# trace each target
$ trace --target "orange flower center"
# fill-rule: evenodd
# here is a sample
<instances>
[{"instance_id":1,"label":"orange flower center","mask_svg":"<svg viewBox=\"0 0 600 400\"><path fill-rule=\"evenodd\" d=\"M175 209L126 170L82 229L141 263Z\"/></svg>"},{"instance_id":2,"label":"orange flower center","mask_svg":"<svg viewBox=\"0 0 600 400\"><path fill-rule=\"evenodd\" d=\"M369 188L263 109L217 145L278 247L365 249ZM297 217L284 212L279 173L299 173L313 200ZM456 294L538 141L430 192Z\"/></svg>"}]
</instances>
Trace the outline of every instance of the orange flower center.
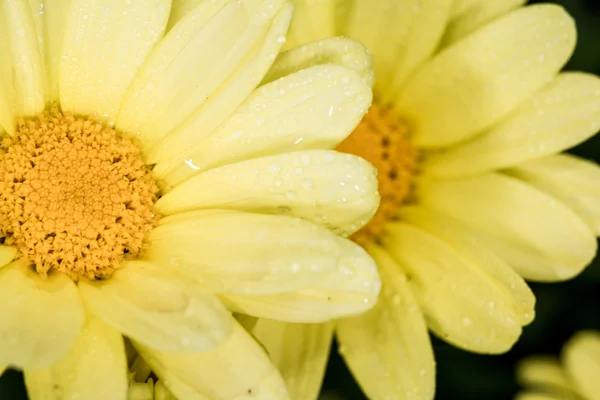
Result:
<instances>
[{"instance_id":1,"label":"orange flower center","mask_svg":"<svg viewBox=\"0 0 600 400\"><path fill-rule=\"evenodd\" d=\"M359 156L367 160L377 168L379 189L381 200L380 207L371 221L351 237L356 242L363 245L370 240L377 239L382 232L385 223L397 218L399 209L402 205L411 200L412 189L414 177L417 172L419 153L410 140L410 128L407 123L399 119L390 111L374 104L352 134L338 146L337 150Z\"/></svg>"},{"instance_id":2,"label":"orange flower center","mask_svg":"<svg viewBox=\"0 0 600 400\"><path fill-rule=\"evenodd\" d=\"M149 169L143 162L138 148L115 131L87 118L69 116L54 109L31 120L19 122L16 137L5 138L2 143L0 157L0 233L6 244L16 246L22 260L34 265L38 273L44 276L52 269L65 273L75 281L81 278L100 279L109 277L123 258L138 255L141 250L144 237L156 224L158 217L154 212L154 204L157 199L158 189Z\"/></svg>"}]
</instances>

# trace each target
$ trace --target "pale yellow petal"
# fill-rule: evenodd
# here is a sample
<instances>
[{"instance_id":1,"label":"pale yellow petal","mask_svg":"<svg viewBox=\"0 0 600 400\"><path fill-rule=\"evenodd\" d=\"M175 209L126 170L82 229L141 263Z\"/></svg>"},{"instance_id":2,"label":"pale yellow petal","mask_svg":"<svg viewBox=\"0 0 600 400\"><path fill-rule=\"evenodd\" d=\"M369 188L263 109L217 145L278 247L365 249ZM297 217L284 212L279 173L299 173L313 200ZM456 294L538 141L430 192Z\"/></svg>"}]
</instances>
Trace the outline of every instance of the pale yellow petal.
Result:
<instances>
[{"instance_id":1,"label":"pale yellow petal","mask_svg":"<svg viewBox=\"0 0 600 400\"><path fill-rule=\"evenodd\" d=\"M340 244L346 248L346 254L339 262L336 270L321 281L295 292L266 296L232 295L228 294L222 297L227 307L234 311L260 317L282 321L300 323L316 323L361 313L373 307L381 290L381 283L376 266L371 258L361 247L346 239L338 239Z\"/></svg>"},{"instance_id":2,"label":"pale yellow petal","mask_svg":"<svg viewBox=\"0 0 600 400\"><path fill-rule=\"evenodd\" d=\"M584 141L596 133L600 127L600 78L593 75L581 73L562 73L553 82L518 107L512 115L486 132L467 142L428 157L424 166L425 172L436 176L451 177L478 174L485 171L515 166L523 162L560 152Z\"/></svg>"},{"instance_id":3,"label":"pale yellow petal","mask_svg":"<svg viewBox=\"0 0 600 400\"><path fill-rule=\"evenodd\" d=\"M122 132L138 138L143 150L147 152L162 139L179 127L171 136L188 138L192 135L206 135L215 128L235 109L260 81L274 59L281 44L272 38L271 25L276 25L284 33L278 32L276 36L285 33L290 15L280 17L281 13L292 13L287 6L281 11L284 0L241 0L237 1L220 2L204 1L178 22L157 45L137 74L127 92L117 119L117 126ZM172 156L185 149L179 142L175 148L167 148L165 144L159 144L161 158L169 151ZM158 161L155 154L146 161L152 163ZM262 52L268 47L268 55ZM189 147L190 140L184 144Z\"/></svg>"},{"instance_id":4,"label":"pale yellow petal","mask_svg":"<svg viewBox=\"0 0 600 400\"><path fill-rule=\"evenodd\" d=\"M55 274L43 279L28 266L16 261L0 270L0 338L0 353L3 362L25 369L45 368L65 357L79 334L84 322L84 310L75 285L69 278L61 274Z\"/></svg>"},{"instance_id":5,"label":"pale yellow petal","mask_svg":"<svg viewBox=\"0 0 600 400\"><path fill-rule=\"evenodd\" d=\"M172 0L171 11L168 22L167 27L167 31L171 30L180 20L189 14L197 7L201 5L206 7L205 0ZM212 7L221 8L228 0L212 0L211 3L213 3Z\"/></svg>"},{"instance_id":6,"label":"pale yellow petal","mask_svg":"<svg viewBox=\"0 0 600 400\"><path fill-rule=\"evenodd\" d=\"M17 253L17 249L15 247L3 245L0 245L0 268L5 266L11 262L15 257Z\"/></svg>"},{"instance_id":7,"label":"pale yellow petal","mask_svg":"<svg viewBox=\"0 0 600 400\"><path fill-rule=\"evenodd\" d=\"M332 37L338 34L336 27L336 7L340 6L340 0L291 0L294 7L294 15L287 36L286 49L293 48L307 43Z\"/></svg>"},{"instance_id":8,"label":"pale yellow petal","mask_svg":"<svg viewBox=\"0 0 600 400\"><path fill-rule=\"evenodd\" d=\"M579 398L572 396L561 394L552 394L537 392L520 392L515 396L514 400L581 400Z\"/></svg>"},{"instance_id":9,"label":"pale yellow petal","mask_svg":"<svg viewBox=\"0 0 600 400\"><path fill-rule=\"evenodd\" d=\"M583 397L589 400L600 400L600 381L598 378L600 375L600 333L593 331L580 331L572 338L568 342L563 349L562 358L566 368L567 373Z\"/></svg>"},{"instance_id":10,"label":"pale yellow petal","mask_svg":"<svg viewBox=\"0 0 600 400\"><path fill-rule=\"evenodd\" d=\"M570 56L575 44L575 26L569 15L559 6L546 4L525 7L502 17L440 53L418 71L397 98L395 110L412 124L417 144L427 147L440 147L453 144L471 137L497 122L553 78Z\"/></svg>"},{"instance_id":11,"label":"pale yellow petal","mask_svg":"<svg viewBox=\"0 0 600 400\"><path fill-rule=\"evenodd\" d=\"M521 334L521 326L518 313L510 296L466 254L459 251L443 240L421 229L403 222L388 226L383 242L385 247L410 278L409 284L422 309L429 327L440 338L463 349L475 352L494 354L509 350Z\"/></svg>"},{"instance_id":12,"label":"pale yellow petal","mask_svg":"<svg viewBox=\"0 0 600 400\"><path fill-rule=\"evenodd\" d=\"M137 341L161 350L187 352L208 350L218 345L229 335L232 329L228 312L217 299L201 290L198 284L167 269L162 266L143 261L129 261L108 280L94 282L80 281L79 289L87 308L104 321Z\"/></svg>"},{"instance_id":13,"label":"pale yellow petal","mask_svg":"<svg viewBox=\"0 0 600 400\"><path fill-rule=\"evenodd\" d=\"M94 400L127 400L127 367L123 339L120 333L94 317L89 316L79 336L72 347L67 356L49 368L37 370L25 370L25 382L30 400L73 400L77 399Z\"/></svg>"},{"instance_id":14,"label":"pale yellow petal","mask_svg":"<svg viewBox=\"0 0 600 400\"><path fill-rule=\"evenodd\" d=\"M210 170L195 176L180 184L161 198L156 205L157 210L162 216L197 209L220 208L299 217L333 230L335 233L346 236L363 227L373 216L379 205L378 186L375 168L361 158L332 151L320 150L289 153L245 161Z\"/></svg>"},{"instance_id":15,"label":"pale yellow petal","mask_svg":"<svg viewBox=\"0 0 600 400\"><path fill-rule=\"evenodd\" d=\"M221 127L189 150L184 157L175 158L158 164L154 169L156 176L164 181L167 189L204 170L234 162L264 156L309 149L322 149L333 148L346 138L358 124L370 106L372 99L372 92L361 77L354 71L337 65L322 65L305 69L259 88L251 95Z\"/></svg>"},{"instance_id":16,"label":"pale yellow petal","mask_svg":"<svg viewBox=\"0 0 600 400\"><path fill-rule=\"evenodd\" d=\"M377 263L382 277L383 285L381 295L375 307L366 313L355 317L342 319L337 322L337 335L340 345L340 352L365 394L372 399L419 400L433 400L435 389L435 365L433 353L425 321L405 276L399 267L386 252L376 245L371 245L367 248Z\"/></svg>"},{"instance_id":17,"label":"pale yellow petal","mask_svg":"<svg viewBox=\"0 0 600 400\"><path fill-rule=\"evenodd\" d=\"M133 0L125 2L109 0L90 1L86 0L71 0L71 5L66 22L61 62L59 67L60 99L62 109L79 114L88 115L113 126L126 92L136 73L164 33L170 10L170 0Z\"/></svg>"},{"instance_id":18,"label":"pale yellow petal","mask_svg":"<svg viewBox=\"0 0 600 400\"><path fill-rule=\"evenodd\" d=\"M574 390L563 368L560 364L558 358L551 356L532 356L522 360L517 364L516 377L519 383L526 387L555 388L565 392Z\"/></svg>"},{"instance_id":19,"label":"pale yellow petal","mask_svg":"<svg viewBox=\"0 0 600 400\"><path fill-rule=\"evenodd\" d=\"M307 68L318 65L333 64L341 65L356 71L371 88L375 82L373 61L373 57L370 51L361 43L345 37L333 37L305 44L282 53L278 56L261 83L261 85L265 84Z\"/></svg>"},{"instance_id":20,"label":"pale yellow petal","mask_svg":"<svg viewBox=\"0 0 600 400\"><path fill-rule=\"evenodd\" d=\"M69 7L72 0L29 0L32 15L36 30L38 42L46 76L46 87L47 101L52 102L59 102L59 66L62 54L62 48L65 26L69 13Z\"/></svg>"},{"instance_id":21,"label":"pale yellow petal","mask_svg":"<svg viewBox=\"0 0 600 400\"><path fill-rule=\"evenodd\" d=\"M0 375L1 377L7 368L7 365L3 364L1 364L0 367Z\"/></svg>"},{"instance_id":22,"label":"pale yellow petal","mask_svg":"<svg viewBox=\"0 0 600 400\"><path fill-rule=\"evenodd\" d=\"M558 200L516 179L500 174L488 174L473 178L450 180L421 180L418 189L419 202L429 208L456 219L473 229L473 235L481 245L490 249L517 271L523 278L539 281L559 281L571 278L581 272L595 256L597 243L593 233L584 221Z\"/></svg>"},{"instance_id":23,"label":"pale yellow petal","mask_svg":"<svg viewBox=\"0 0 600 400\"><path fill-rule=\"evenodd\" d=\"M400 219L420 228L441 239L471 261L477 268L477 273L481 274L494 283L496 287L514 307L520 325L527 325L534 319L535 311L535 296L522 277L490 250L479 245L476 235L472 235L468 228L463 227L460 222L430 210L416 206L408 206L402 208L399 215ZM494 303L489 306L494 309Z\"/></svg>"},{"instance_id":24,"label":"pale yellow petal","mask_svg":"<svg viewBox=\"0 0 600 400\"><path fill-rule=\"evenodd\" d=\"M205 210L178 214L164 219L162 223L149 234L147 257L197 279L206 289L214 292L238 294L273 294L294 291L324 278L331 273L344 258L353 255L354 247L349 249L337 236L326 229L301 219L282 216L257 214L234 211Z\"/></svg>"},{"instance_id":25,"label":"pale yellow petal","mask_svg":"<svg viewBox=\"0 0 600 400\"><path fill-rule=\"evenodd\" d=\"M456 42L472 33L497 18L525 4L527 0L455 0L452 6L452 15L443 37L441 46L446 47Z\"/></svg>"},{"instance_id":26,"label":"pale yellow petal","mask_svg":"<svg viewBox=\"0 0 600 400\"><path fill-rule=\"evenodd\" d=\"M162 352L135 342L136 348L145 359L165 385L178 399L243 400L287 400L288 397L283 380L275 367L261 348L242 327L235 323L233 333L218 347L210 351L192 354L170 353Z\"/></svg>"},{"instance_id":27,"label":"pale yellow petal","mask_svg":"<svg viewBox=\"0 0 600 400\"><path fill-rule=\"evenodd\" d=\"M568 154L559 154L528 162L507 171L511 175L519 178L554 196L567 205L587 223L596 235L600 237L600 178L600 167L594 163Z\"/></svg>"},{"instance_id":28,"label":"pale yellow petal","mask_svg":"<svg viewBox=\"0 0 600 400\"><path fill-rule=\"evenodd\" d=\"M328 360L331 343L333 339L333 322L318 324L293 324L260 318L251 332L267 350L270 360L278 369L282 375L291 398L300 400L317 400L325 373L325 369Z\"/></svg>"},{"instance_id":29,"label":"pale yellow petal","mask_svg":"<svg viewBox=\"0 0 600 400\"><path fill-rule=\"evenodd\" d=\"M375 59L375 74L377 82L375 90L383 103L387 104L394 100L394 94L403 87L406 81L419 66L432 55L438 44L449 16L452 1L446 0L417 0L387 1L355 0L350 9L347 23L343 30L344 34L363 43L373 52Z\"/></svg>"}]
</instances>

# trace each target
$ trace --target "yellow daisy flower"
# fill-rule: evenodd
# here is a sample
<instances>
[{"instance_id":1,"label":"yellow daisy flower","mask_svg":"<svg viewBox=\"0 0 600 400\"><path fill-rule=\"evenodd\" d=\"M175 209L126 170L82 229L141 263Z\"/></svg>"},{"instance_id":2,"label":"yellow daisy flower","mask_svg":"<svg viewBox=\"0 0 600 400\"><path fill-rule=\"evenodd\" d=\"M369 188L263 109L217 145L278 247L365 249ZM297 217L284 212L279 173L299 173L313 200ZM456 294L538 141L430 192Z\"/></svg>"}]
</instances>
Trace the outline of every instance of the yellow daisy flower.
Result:
<instances>
[{"instance_id":1,"label":"yellow daisy flower","mask_svg":"<svg viewBox=\"0 0 600 400\"><path fill-rule=\"evenodd\" d=\"M523 0L355 0L351 2L331 0L296 0L288 45L307 44L292 51L300 58L338 60L352 65L351 50L333 49L341 34L362 41L374 54L376 77L374 105L356 130L337 149L362 156L377 167L382 204L374 220L351 238L365 247L377 262L384 286L377 307L364 315L341 320L335 325L341 353L366 395L372 399L432 399L435 393L435 362L427 330L457 347L474 352L493 354L508 351L534 316L535 297L523 279L546 282L563 281L580 273L595 255L600 224L600 168L592 163L560 152L589 138L600 128L600 78L586 73L558 73L572 53L576 39L575 23L561 7L546 4L523 7ZM265 340L283 346L313 348L300 329L297 335ZM265 308L254 316L284 320L277 312ZM318 388L322 376L311 377ZM287 322L305 322L292 315Z\"/></svg>"},{"instance_id":2,"label":"yellow daisy flower","mask_svg":"<svg viewBox=\"0 0 600 400\"><path fill-rule=\"evenodd\" d=\"M594 331L581 331L576 334L564 345L560 359L552 356L532 356L521 361L517 368L517 377L520 383L528 389L517 395L515 400L596 400L600 399L600 382L598 378L600 374L600 332Z\"/></svg>"},{"instance_id":3,"label":"yellow daisy flower","mask_svg":"<svg viewBox=\"0 0 600 400\"><path fill-rule=\"evenodd\" d=\"M3 134L0 160L0 373L7 367L22 369L30 399L126 399L128 386L123 335L127 336L167 389L180 399L288 399L282 379L261 347L221 303L259 309L262 296L281 296L288 313L314 323L361 312L374 306L380 287L376 265L361 247L336 234L349 235L362 227L374 214L379 202L375 169L361 158L332 151L357 125L371 104L372 62L364 47L348 40L338 45L362 48L361 69L315 60L296 66L277 59L291 18L292 5L284 0L211 0L193 1L147 0L0 0L0 124Z\"/></svg>"}]
</instances>

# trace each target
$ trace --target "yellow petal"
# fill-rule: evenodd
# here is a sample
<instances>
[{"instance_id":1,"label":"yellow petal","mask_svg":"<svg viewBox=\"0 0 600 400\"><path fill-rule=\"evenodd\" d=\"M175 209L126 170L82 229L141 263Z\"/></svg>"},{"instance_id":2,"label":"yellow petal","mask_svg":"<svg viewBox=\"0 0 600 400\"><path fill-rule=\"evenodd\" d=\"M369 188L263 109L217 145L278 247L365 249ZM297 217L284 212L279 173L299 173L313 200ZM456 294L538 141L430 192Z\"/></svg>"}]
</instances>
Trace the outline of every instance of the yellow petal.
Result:
<instances>
[{"instance_id":1,"label":"yellow petal","mask_svg":"<svg viewBox=\"0 0 600 400\"><path fill-rule=\"evenodd\" d=\"M372 166L361 158L332 151L315 150L303 152L296 152L245 161L210 170L195 176L180 184L161 198L156 205L157 210L162 216L196 209L221 208L263 213L295 216L332 229L335 233L346 236L363 227L373 216L379 205L376 171Z\"/></svg>"},{"instance_id":2,"label":"yellow petal","mask_svg":"<svg viewBox=\"0 0 600 400\"><path fill-rule=\"evenodd\" d=\"M551 394L531 392L521 392L516 395L514 400L577 400L581 399L577 397L566 396L562 393L558 394Z\"/></svg>"},{"instance_id":3,"label":"yellow petal","mask_svg":"<svg viewBox=\"0 0 600 400\"><path fill-rule=\"evenodd\" d=\"M550 81L565 63L573 51L576 33L573 21L563 9L555 5L546 4L524 7L497 20L440 53L420 69L397 98L395 109L413 125L416 144L427 147L438 147L450 145L469 138L494 124L509 113L520 103Z\"/></svg>"},{"instance_id":4,"label":"yellow petal","mask_svg":"<svg viewBox=\"0 0 600 400\"><path fill-rule=\"evenodd\" d=\"M574 390L564 370L556 357L550 356L531 356L520 361L517 366L516 375L518 382L525 387L555 388L565 392Z\"/></svg>"},{"instance_id":5,"label":"yellow petal","mask_svg":"<svg viewBox=\"0 0 600 400\"><path fill-rule=\"evenodd\" d=\"M600 400L600 382L598 378L600 375L600 333L593 331L580 331L566 344L561 355L566 368L567 373L572 380L583 397L590 400Z\"/></svg>"},{"instance_id":6,"label":"yellow petal","mask_svg":"<svg viewBox=\"0 0 600 400\"><path fill-rule=\"evenodd\" d=\"M206 210L179 214L163 219L163 223L152 231L148 237L149 247L146 255L150 259L195 278L207 289L215 292L245 294L271 294L292 291L322 279L332 272L343 258L353 254L338 237L326 229L300 219L283 216L265 215L231 211Z\"/></svg>"},{"instance_id":7,"label":"yellow petal","mask_svg":"<svg viewBox=\"0 0 600 400\"><path fill-rule=\"evenodd\" d=\"M156 47L135 77L126 95L117 120L117 127L122 131L139 139L143 150L147 152L161 139L167 137L171 131L183 125L183 129L173 133L177 138L188 138L192 135L206 135L222 122L256 86L274 59L281 44L275 38L285 33L291 11L286 6L282 13L288 12L287 18L279 16L284 0L239 0L225 3L206 1L192 10L173 27ZM161 160L167 150L174 155L190 146L187 140L184 147L168 148L163 144L159 145ZM155 154L147 159L150 164L158 161ZM277 26L277 33L269 31L272 23ZM272 21L278 18L284 22ZM269 53L264 54L265 47Z\"/></svg>"},{"instance_id":8,"label":"yellow petal","mask_svg":"<svg viewBox=\"0 0 600 400\"><path fill-rule=\"evenodd\" d=\"M181 277L163 267L142 261L129 261L108 280L94 282L80 281L79 289L87 308L104 321L135 340L157 349L182 352L203 351L215 347L229 335L232 329L229 314L216 298L201 291L193 281Z\"/></svg>"},{"instance_id":9,"label":"yellow petal","mask_svg":"<svg viewBox=\"0 0 600 400\"><path fill-rule=\"evenodd\" d=\"M157 165L153 170L158 178L164 180L169 188L204 170L234 162L258 157L308 149L322 149L333 148L346 138L358 124L370 106L372 99L371 91L364 81L355 71L336 65L320 65L303 70L261 87L254 92L219 129L190 149L185 157L175 158Z\"/></svg>"},{"instance_id":10,"label":"yellow petal","mask_svg":"<svg viewBox=\"0 0 600 400\"><path fill-rule=\"evenodd\" d=\"M567 207L554 198L516 179L500 174L489 174L477 177L457 180L424 180L420 182L418 190L419 201L428 208L457 219L472 229L480 245L489 248L518 272L523 278L539 281L558 281L568 279L580 273L589 263L596 253L597 243L593 233L585 223Z\"/></svg>"},{"instance_id":11,"label":"yellow petal","mask_svg":"<svg viewBox=\"0 0 600 400\"><path fill-rule=\"evenodd\" d=\"M168 353L159 351L135 342L136 348L171 392L179 399L243 400L285 400L289 398L286 391L284 382L276 369L262 349L241 326L234 322L233 333L218 347L210 351L192 354ZM194 397L189 396L194 393Z\"/></svg>"},{"instance_id":12,"label":"yellow petal","mask_svg":"<svg viewBox=\"0 0 600 400\"><path fill-rule=\"evenodd\" d=\"M11 262L14 258L17 253L17 249L14 247L10 246L0 245L0 268L5 266Z\"/></svg>"},{"instance_id":13,"label":"yellow petal","mask_svg":"<svg viewBox=\"0 0 600 400\"><path fill-rule=\"evenodd\" d=\"M365 44L373 53L375 57L375 75L378 82L375 89L384 105L393 100L394 95L404 84L409 76L434 52L442 35L450 11L451 1L445 0L415 0L389 1L355 0L350 10L347 23L343 30L344 34Z\"/></svg>"},{"instance_id":14,"label":"yellow petal","mask_svg":"<svg viewBox=\"0 0 600 400\"><path fill-rule=\"evenodd\" d=\"M25 1L1 0L0 5L0 31L3 43L0 47L0 64L4 64L0 71L0 80L2 84L0 91L4 93L6 104L5 109L0 113L2 126L10 133L14 132L14 121L9 121L9 117L33 116L43 110L46 102L46 95L45 90L46 84L41 55L38 46L37 35L29 4Z\"/></svg>"},{"instance_id":15,"label":"yellow petal","mask_svg":"<svg viewBox=\"0 0 600 400\"><path fill-rule=\"evenodd\" d=\"M1 377L6 369L7 369L7 365L3 364L1 364L0 367L0 375Z\"/></svg>"},{"instance_id":16,"label":"yellow petal","mask_svg":"<svg viewBox=\"0 0 600 400\"><path fill-rule=\"evenodd\" d=\"M469 256L454 248L443 240L421 229L403 222L389 225L383 242L385 247L410 278L409 284L421 307L430 329L440 338L461 348L475 352L495 354L509 350L521 334L521 324L512 299L498 284L494 278L486 274Z\"/></svg>"},{"instance_id":17,"label":"yellow petal","mask_svg":"<svg viewBox=\"0 0 600 400\"><path fill-rule=\"evenodd\" d=\"M72 347L67 356L49 368L38 370L25 370L25 381L30 400L72 400L76 399L95 400L127 400L127 369L123 339L120 333L97 319L89 316L79 336Z\"/></svg>"},{"instance_id":18,"label":"yellow petal","mask_svg":"<svg viewBox=\"0 0 600 400\"><path fill-rule=\"evenodd\" d=\"M291 48L311 42L329 38L338 34L336 27L336 8L341 5L335 0L291 0L294 7L294 14L287 37L286 48Z\"/></svg>"},{"instance_id":19,"label":"yellow petal","mask_svg":"<svg viewBox=\"0 0 600 400\"><path fill-rule=\"evenodd\" d=\"M526 325L532 322L535 314L535 298L533 293L521 276L488 249L479 245L476 236L470 234L469 230L453 219L421 207L410 206L401 208L400 219L420 228L441 239L471 261L473 265L477 265L477 273L482 275L494 283L496 287L514 307L520 325Z\"/></svg>"},{"instance_id":20,"label":"yellow petal","mask_svg":"<svg viewBox=\"0 0 600 400\"><path fill-rule=\"evenodd\" d=\"M170 0L135 0L124 2L109 0L92 1L84 0L72 0L65 26L62 58L59 69L60 99L62 109L76 113L90 115L113 126L126 92L136 73L164 33L170 10Z\"/></svg>"},{"instance_id":21,"label":"yellow petal","mask_svg":"<svg viewBox=\"0 0 600 400\"><path fill-rule=\"evenodd\" d=\"M197 7L201 5L206 7L207 5L205 0L173 0L171 10L167 27L167 31L171 30L180 20L189 14ZM213 0L211 7L218 9L222 8L223 6L228 0Z\"/></svg>"},{"instance_id":22,"label":"yellow petal","mask_svg":"<svg viewBox=\"0 0 600 400\"><path fill-rule=\"evenodd\" d=\"M435 389L435 363L432 349L424 319L405 276L399 267L386 252L376 245L370 245L368 249L378 265L383 280L383 288L376 306L366 313L355 317L343 319L337 322L337 335L340 345L340 352L364 392L370 399L433 400Z\"/></svg>"},{"instance_id":23,"label":"yellow petal","mask_svg":"<svg viewBox=\"0 0 600 400\"><path fill-rule=\"evenodd\" d=\"M291 399L314 400L318 398L328 359L330 347L333 337L333 323L315 324L293 324L264 319L259 319L251 332L265 347L273 364L278 368L286 384Z\"/></svg>"},{"instance_id":24,"label":"yellow petal","mask_svg":"<svg viewBox=\"0 0 600 400\"><path fill-rule=\"evenodd\" d=\"M296 72L316 65L335 64L349 68L357 72L365 81L370 88L375 82L373 62L373 58L371 52L361 43L351 39L343 37L333 37L310 43L297 47L282 53L278 56L261 83L266 84Z\"/></svg>"},{"instance_id":25,"label":"yellow petal","mask_svg":"<svg viewBox=\"0 0 600 400\"><path fill-rule=\"evenodd\" d=\"M0 338L0 353L3 362L22 368L45 368L64 357L72 346L84 323L84 311L74 283L63 274L54 274L45 279L41 278L27 266L18 261L0 269Z\"/></svg>"},{"instance_id":26,"label":"yellow petal","mask_svg":"<svg viewBox=\"0 0 600 400\"><path fill-rule=\"evenodd\" d=\"M227 307L233 311L275 320L300 323L316 323L361 313L373 307L380 291L381 283L376 267L373 261L361 247L345 239L337 239L346 249L346 254L339 262L336 270L318 282L295 292L266 296L245 296L228 294L222 297Z\"/></svg>"},{"instance_id":27,"label":"yellow petal","mask_svg":"<svg viewBox=\"0 0 600 400\"><path fill-rule=\"evenodd\" d=\"M499 17L508 12L524 5L527 0L455 0L452 7L452 15L443 37L441 46L446 47L456 42L472 33Z\"/></svg>"},{"instance_id":28,"label":"yellow petal","mask_svg":"<svg viewBox=\"0 0 600 400\"><path fill-rule=\"evenodd\" d=\"M600 237L600 185L600 167L595 163L573 156L565 154L559 154L528 162L508 171L508 173L519 178L556 197L567 205L587 223L596 235Z\"/></svg>"},{"instance_id":29,"label":"yellow petal","mask_svg":"<svg viewBox=\"0 0 600 400\"><path fill-rule=\"evenodd\" d=\"M62 54L63 37L66 23L69 13L69 7L72 0L29 0L32 16L35 26L40 51L46 76L46 85L47 101L52 102L59 102L59 66Z\"/></svg>"},{"instance_id":30,"label":"yellow petal","mask_svg":"<svg viewBox=\"0 0 600 400\"><path fill-rule=\"evenodd\" d=\"M439 154L428 157L424 167L427 173L437 176L456 176L473 175L486 171L515 166L523 162L556 153L574 146L584 141L596 133L600 127L600 78L593 75L580 73L562 73L553 82L517 108L512 115L483 134L466 143L458 145Z\"/></svg>"}]
</instances>

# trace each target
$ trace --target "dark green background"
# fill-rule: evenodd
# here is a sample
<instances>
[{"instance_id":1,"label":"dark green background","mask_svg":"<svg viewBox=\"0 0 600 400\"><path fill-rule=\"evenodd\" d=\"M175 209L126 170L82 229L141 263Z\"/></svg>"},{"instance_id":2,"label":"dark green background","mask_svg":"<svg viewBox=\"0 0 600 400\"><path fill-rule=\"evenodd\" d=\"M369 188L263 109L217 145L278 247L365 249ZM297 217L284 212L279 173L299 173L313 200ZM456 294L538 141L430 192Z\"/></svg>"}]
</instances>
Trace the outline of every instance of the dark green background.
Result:
<instances>
[{"instance_id":1,"label":"dark green background","mask_svg":"<svg viewBox=\"0 0 600 400\"><path fill-rule=\"evenodd\" d=\"M600 257L579 277L569 282L558 284L531 284L537 298L536 320L524 330L522 337L511 352L500 356L482 356L461 351L433 338L433 345L437 361L437 400L509 400L518 388L514 378L514 366L516 361L529 354L544 353L558 353L563 343L577 330L589 328L600 329L600 314L597 308L600 304ZM592 72L600 75L600 0L564 0L554 2L565 6L577 21L579 36L577 48L566 69ZM323 387L324 396L329 400L365 400L334 348ZM8 371L0 379L0 400L15 400L26 399L21 375L15 371ZM600 163L600 134L577 148L571 152Z\"/></svg>"}]
</instances>

